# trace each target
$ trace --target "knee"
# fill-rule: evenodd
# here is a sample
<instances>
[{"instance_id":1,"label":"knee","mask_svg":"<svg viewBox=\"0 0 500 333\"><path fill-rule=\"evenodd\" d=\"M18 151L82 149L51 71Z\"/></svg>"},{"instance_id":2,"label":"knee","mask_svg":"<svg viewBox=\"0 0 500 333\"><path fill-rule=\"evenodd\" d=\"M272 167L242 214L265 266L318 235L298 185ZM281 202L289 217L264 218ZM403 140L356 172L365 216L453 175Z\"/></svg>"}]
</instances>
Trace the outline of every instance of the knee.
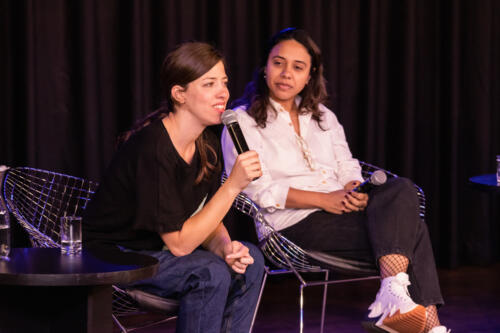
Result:
<instances>
[{"instance_id":1,"label":"knee","mask_svg":"<svg viewBox=\"0 0 500 333\"><path fill-rule=\"evenodd\" d=\"M398 177L396 178L392 178L387 182L385 187L383 190L389 198L396 198L405 202L417 202L417 191L414 184L410 179L402 177Z\"/></svg>"},{"instance_id":2,"label":"knee","mask_svg":"<svg viewBox=\"0 0 500 333\"><path fill-rule=\"evenodd\" d=\"M207 268L209 273L208 282L219 285L229 288L231 281L231 274L230 269L224 261L219 260L215 260L209 264Z\"/></svg>"},{"instance_id":3,"label":"knee","mask_svg":"<svg viewBox=\"0 0 500 333\"><path fill-rule=\"evenodd\" d=\"M189 278L193 280L195 288L225 289L229 289L231 282L231 276L230 269L225 262L214 255L213 259L207 261L198 269L192 272L192 276Z\"/></svg>"},{"instance_id":4,"label":"knee","mask_svg":"<svg viewBox=\"0 0 500 333\"><path fill-rule=\"evenodd\" d=\"M409 191L414 194L415 190L414 184L410 179L402 177L396 177L398 178L393 178L388 182L391 186L395 190L399 192L405 192Z\"/></svg>"},{"instance_id":5,"label":"knee","mask_svg":"<svg viewBox=\"0 0 500 333\"><path fill-rule=\"evenodd\" d=\"M248 247L250 254L254 260L253 264L248 266L246 274L247 278L248 279L260 281L263 275L265 262L262 253L258 247L250 243L244 242L244 245Z\"/></svg>"},{"instance_id":6,"label":"knee","mask_svg":"<svg viewBox=\"0 0 500 333\"><path fill-rule=\"evenodd\" d=\"M425 221L423 220L419 220L417 234L421 235L419 236L421 237L430 238L428 227Z\"/></svg>"},{"instance_id":7,"label":"knee","mask_svg":"<svg viewBox=\"0 0 500 333\"><path fill-rule=\"evenodd\" d=\"M245 247L246 245L249 249L250 255L253 257L255 266L263 268L264 266L264 258L259 248L253 244L245 242Z\"/></svg>"}]
</instances>

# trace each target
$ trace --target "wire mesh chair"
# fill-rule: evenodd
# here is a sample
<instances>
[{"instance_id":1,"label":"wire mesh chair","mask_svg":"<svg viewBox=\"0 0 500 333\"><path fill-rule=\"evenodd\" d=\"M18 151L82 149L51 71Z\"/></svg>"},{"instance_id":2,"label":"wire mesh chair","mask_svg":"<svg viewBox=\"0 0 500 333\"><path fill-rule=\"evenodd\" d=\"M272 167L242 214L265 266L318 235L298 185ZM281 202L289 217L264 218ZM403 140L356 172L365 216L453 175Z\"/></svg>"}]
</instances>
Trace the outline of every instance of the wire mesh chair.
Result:
<instances>
[{"instance_id":1,"label":"wire mesh chair","mask_svg":"<svg viewBox=\"0 0 500 333\"><path fill-rule=\"evenodd\" d=\"M260 248L274 268L266 267L265 273L259 297L259 304L268 275L293 274L297 277L300 283L300 296L299 300L300 314L300 333L304 331L304 287L323 285L323 293L320 328L320 332L323 333L328 285L342 283L376 279L380 278L377 268L373 263L345 259L321 252L306 250L298 246L274 229L266 220L259 206L244 193L240 193L233 203L233 207L253 219ZM362 175L366 180L375 170L383 170L389 178L398 176L388 171L367 163L359 161L362 167ZM425 197L421 188L414 184L419 200L419 214L422 220L425 218ZM329 278L329 272L339 272L353 274L360 277L334 279ZM304 273L324 273L324 280L306 280ZM228 177L224 173L223 181ZM254 320L257 312L255 310Z\"/></svg>"},{"instance_id":2,"label":"wire mesh chair","mask_svg":"<svg viewBox=\"0 0 500 333\"><path fill-rule=\"evenodd\" d=\"M0 198L8 209L16 218L19 223L27 232L33 247L45 247L60 248L60 231L59 218L63 216L81 216L88 203L97 189L98 183L67 175L49 171L25 167L9 168L3 167L0 171ZM163 298L135 289L124 289L113 284L112 318L123 333L158 324L176 318L179 304L177 300ZM125 316L138 315L147 312L154 312L162 315L162 320L149 320L138 325L126 327L121 321Z\"/></svg>"}]
</instances>

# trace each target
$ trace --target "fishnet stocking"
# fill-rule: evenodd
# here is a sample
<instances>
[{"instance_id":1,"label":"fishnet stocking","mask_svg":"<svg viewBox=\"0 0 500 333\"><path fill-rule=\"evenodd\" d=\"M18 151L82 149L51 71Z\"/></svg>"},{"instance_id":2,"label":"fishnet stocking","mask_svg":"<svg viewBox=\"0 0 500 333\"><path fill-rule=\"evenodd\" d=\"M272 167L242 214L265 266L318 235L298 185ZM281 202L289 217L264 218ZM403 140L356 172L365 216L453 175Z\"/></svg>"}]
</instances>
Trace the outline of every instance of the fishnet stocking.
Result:
<instances>
[{"instance_id":1,"label":"fishnet stocking","mask_svg":"<svg viewBox=\"0 0 500 333\"><path fill-rule=\"evenodd\" d=\"M406 272L409 264L409 259L403 255L395 254L389 254L391 255L386 255L379 258L380 275L382 279L390 276L394 276L401 272Z\"/></svg>"},{"instance_id":2,"label":"fishnet stocking","mask_svg":"<svg viewBox=\"0 0 500 333\"><path fill-rule=\"evenodd\" d=\"M428 332L430 330L434 327L440 325L439 317L438 316L437 309L435 305L431 305L426 307L426 311L427 317L425 325L424 332Z\"/></svg>"}]
</instances>

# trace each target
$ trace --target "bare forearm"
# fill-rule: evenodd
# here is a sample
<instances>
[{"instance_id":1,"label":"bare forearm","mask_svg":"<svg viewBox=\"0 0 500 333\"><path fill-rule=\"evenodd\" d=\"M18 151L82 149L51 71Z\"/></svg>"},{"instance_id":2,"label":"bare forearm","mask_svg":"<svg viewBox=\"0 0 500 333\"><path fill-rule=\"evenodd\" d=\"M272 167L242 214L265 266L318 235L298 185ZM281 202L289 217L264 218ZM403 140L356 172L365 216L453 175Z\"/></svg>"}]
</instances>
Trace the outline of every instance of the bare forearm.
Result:
<instances>
[{"instance_id":1,"label":"bare forearm","mask_svg":"<svg viewBox=\"0 0 500 333\"><path fill-rule=\"evenodd\" d=\"M341 214L355 210L348 202L348 192L342 189L327 193L306 191L290 188L287 198L286 205L287 208L296 208L300 209L309 208L318 208L334 214Z\"/></svg>"},{"instance_id":2,"label":"bare forearm","mask_svg":"<svg viewBox=\"0 0 500 333\"><path fill-rule=\"evenodd\" d=\"M224 246L231 242L231 239L226 228L223 223L220 223L218 227L212 233L202 244L203 247L209 251L214 253L219 256L223 258L224 254L223 252Z\"/></svg>"},{"instance_id":3,"label":"bare forearm","mask_svg":"<svg viewBox=\"0 0 500 333\"><path fill-rule=\"evenodd\" d=\"M321 208L320 204L322 201L325 194L320 192L316 192L296 189L294 188L290 188L287 195L286 204L285 203L286 208L296 208L300 209L315 208Z\"/></svg>"},{"instance_id":4,"label":"bare forearm","mask_svg":"<svg viewBox=\"0 0 500 333\"><path fill-rule=\"evenodd\" d=\"M179 256L191 253L195 249L208 239L221 224L222 219L228 211L236 196L239 192L232 187L230 183L226 182L219 189L208 203L204 206L202 210L187 220L180 231L163 234L162 238L166 245L174 254Z\"/></svg>"}]
</instances>

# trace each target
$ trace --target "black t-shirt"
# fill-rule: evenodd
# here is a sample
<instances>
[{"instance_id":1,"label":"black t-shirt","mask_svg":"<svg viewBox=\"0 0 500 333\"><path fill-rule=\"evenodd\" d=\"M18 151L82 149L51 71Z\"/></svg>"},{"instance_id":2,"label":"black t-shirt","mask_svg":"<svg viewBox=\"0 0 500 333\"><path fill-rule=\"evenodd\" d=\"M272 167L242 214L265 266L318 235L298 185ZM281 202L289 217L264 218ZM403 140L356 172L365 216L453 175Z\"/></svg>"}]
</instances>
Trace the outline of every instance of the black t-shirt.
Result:
<instances>
[{"instance_id":1,"label":"black t-shirt","mask_svg":"<svg viewBox=\"0 0 500 333\"><path fill-rule=\"evenodd\" d=\"M177 152L161 119L147 126L124 143L114 156L98 189L85 211L83 222L83 241L86 246L113 244L136 250L160 250L165 246L159 234L180 230L185 222L198 208L203 201L208 202L220 185L220 172L214 173L209 180L194 184L200 168L200 159L198 149L195 153L191 163L187 164ZM220 171L221 151L219 142L214 134L206 131L208 142L217 153L217 163ZM208 154L209 160L215 164L213 154Z\"/></svg>"}]
</instances>

